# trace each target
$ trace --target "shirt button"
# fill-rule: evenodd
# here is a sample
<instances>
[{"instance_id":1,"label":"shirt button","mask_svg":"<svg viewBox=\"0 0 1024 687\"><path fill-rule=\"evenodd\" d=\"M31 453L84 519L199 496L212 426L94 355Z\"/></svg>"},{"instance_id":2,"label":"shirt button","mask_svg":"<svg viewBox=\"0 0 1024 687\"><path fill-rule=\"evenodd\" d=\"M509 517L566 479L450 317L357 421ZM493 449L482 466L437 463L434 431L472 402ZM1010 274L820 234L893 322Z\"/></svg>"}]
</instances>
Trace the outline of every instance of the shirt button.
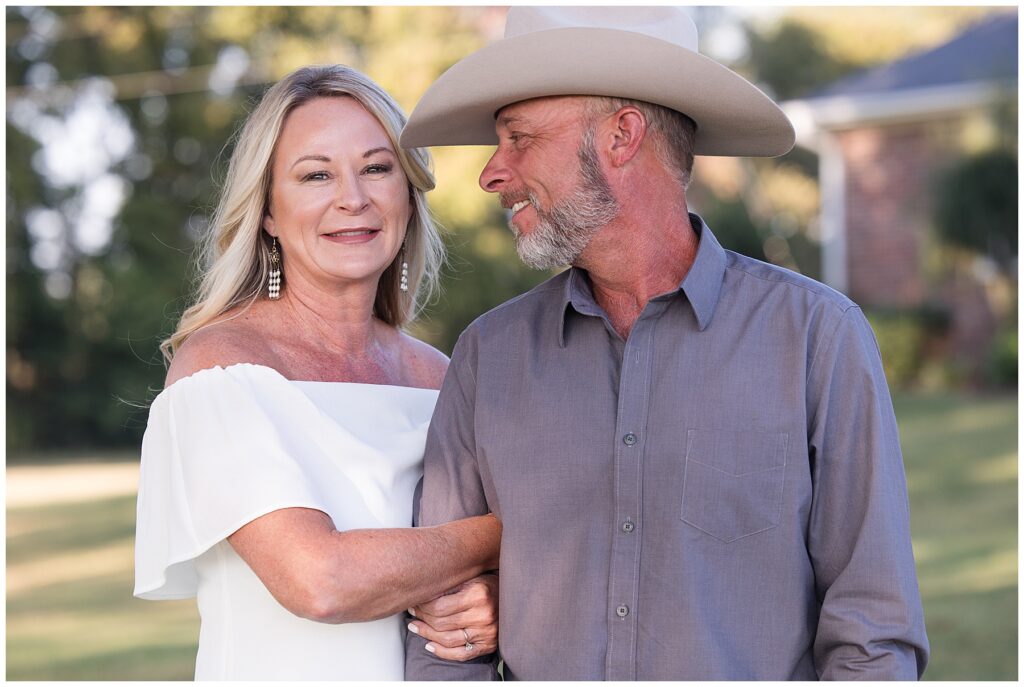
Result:
<instances>
[{"instance_id":1,"label":"shirt button","mask_svg":"<svg viewBox=\"0 0 1024 687\"><path fill-rule=\"evenodd\" d=\"M624 533L631 533L635 528L635 524L631 521L627 520L621 524L621 528Z\"/></svg>"},{"instance_id":2,"label":"shirt button","mask_svg":"<svg viewBox=\"0 0 1024 687\"><path fill-rule=\"evenodd\" d=\"M616 608L616 613L619 618L624 618L628 615L629 611L628 606L624 605L621 605Z\"/></svg>"},{"instance_id":3,"label":"shirt button","mask_svg":"<svg viewBox=\"0 0 1024 687\"><path fill-rule=\"evenodd\" d=\"M634 446L637 442L637 437L634 433L630 432L623 436L623 443L628 446Z\"/></svg>"}]
</instances>

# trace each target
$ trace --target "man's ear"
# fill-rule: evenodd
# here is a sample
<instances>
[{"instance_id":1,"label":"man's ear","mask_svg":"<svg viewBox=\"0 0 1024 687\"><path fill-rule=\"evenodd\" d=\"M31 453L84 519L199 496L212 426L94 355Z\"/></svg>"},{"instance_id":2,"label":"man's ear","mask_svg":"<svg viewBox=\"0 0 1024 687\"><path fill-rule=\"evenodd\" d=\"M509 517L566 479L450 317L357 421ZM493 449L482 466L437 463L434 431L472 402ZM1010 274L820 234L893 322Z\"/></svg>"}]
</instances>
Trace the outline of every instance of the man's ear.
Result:
<instances>
[{"instance_id":1,"label":"man's ear","mask_svg":"<svg viewBox=\"0 0 1024 687\"><path fill-rule=\"evenodd\" d=\"M609 120L609 124L613 127L612 134L612 144L609 150L612 167L622 167L636 156L647 134L647 125L646 118L636 107L626 106L617 111Z\"/></svg>"}]
</instances>

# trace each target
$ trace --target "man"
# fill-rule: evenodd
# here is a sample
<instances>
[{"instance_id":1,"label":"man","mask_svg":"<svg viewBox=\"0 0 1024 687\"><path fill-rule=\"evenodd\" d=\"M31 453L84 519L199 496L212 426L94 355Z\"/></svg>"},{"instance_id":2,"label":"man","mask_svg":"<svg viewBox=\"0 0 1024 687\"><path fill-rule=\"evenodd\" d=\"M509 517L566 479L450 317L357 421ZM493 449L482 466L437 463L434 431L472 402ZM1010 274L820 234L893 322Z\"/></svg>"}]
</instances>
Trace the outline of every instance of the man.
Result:
<instances>
[{"instance_id":1,"label":"man","mask_svg":"<svg viewBox=\"0 0 1024 687\"><path fill-rule=\"evenodd\" d=\"M746 81L696 52L696 29L684 13L673 8L513 8L509 12L505 38L459 62L425 93L402 136L403 146L490 143L499 145L479 180L510 212L521 259L536 268L573 267L477 319L456 345L428 438L419 524L430 525L491 510L502 519L499 645L506 678L616 680L917 679L929 656L910 543L907 495L895 420L874 337L859 308L845 296L797 274L726 251L685 201L693 155L780 155L793 146L793 128L775 104ZM454 666L423 649L434 634L429 607L422 608L407 647L407 679L490 679L497 660Z\"/></svg>"}]
</instances>

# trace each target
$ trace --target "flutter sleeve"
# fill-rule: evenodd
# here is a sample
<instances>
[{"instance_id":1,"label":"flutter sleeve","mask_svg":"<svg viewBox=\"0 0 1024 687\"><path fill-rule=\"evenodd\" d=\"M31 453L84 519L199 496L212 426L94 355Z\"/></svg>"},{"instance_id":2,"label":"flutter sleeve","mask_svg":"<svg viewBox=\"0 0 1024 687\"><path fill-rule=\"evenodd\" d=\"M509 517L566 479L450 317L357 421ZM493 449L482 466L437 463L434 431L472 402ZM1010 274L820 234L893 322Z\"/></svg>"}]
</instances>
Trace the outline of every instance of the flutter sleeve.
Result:
<instances>
[{"instance_id":1,"label":"flutter sleeve","mask_svg":"<svg viewBox=\"0 0 1024 687\"><path fill-rule=\"evenodd\" d=\"M302 437L301 413L310 411L289 397L289 382L272 370L251 365L203 370L168 387L153 401L143 442L138 496L135 559L135 596L146 599L177 599L195 596L197 588L196 558L245 524L266 513L286 507L302 507L326 511L315 480L298 454L309 437Z\"/></svg>"}]
</instances>

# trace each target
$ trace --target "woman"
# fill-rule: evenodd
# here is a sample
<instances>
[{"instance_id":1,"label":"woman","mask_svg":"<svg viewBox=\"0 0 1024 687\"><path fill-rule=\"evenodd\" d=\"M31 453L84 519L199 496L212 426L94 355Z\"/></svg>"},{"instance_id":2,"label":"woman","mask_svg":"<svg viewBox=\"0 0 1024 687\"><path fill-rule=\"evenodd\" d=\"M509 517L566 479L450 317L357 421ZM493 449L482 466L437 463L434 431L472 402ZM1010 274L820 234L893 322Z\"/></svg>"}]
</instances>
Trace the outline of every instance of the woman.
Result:
<instances>
[{"instance_id":1,"label":"woman","mask_svg":"<svg viewBox=\"0 0 1024 687\"><path fill-rule=\"evenodd\" d=\"M396 142L405 117L391 98L365 76L343 66L299 68L268 91L241 131L207 244L207 259L197 299L162 349L171 361L164 391L154 400L144 441L138 505L135 595L149 599L197 597L202 620L196 679L403 679L403 611L497 566L500 523L490 514L422 530L409 528L426 430L447 363L446 356L402 332L436 278L443 250L424 197L434 184L425 150L403 151ZM487 605L467 599L456 626L430 647L441 657L468 659L494 650L496 632Z\"/></svg>"}]
</instances>

